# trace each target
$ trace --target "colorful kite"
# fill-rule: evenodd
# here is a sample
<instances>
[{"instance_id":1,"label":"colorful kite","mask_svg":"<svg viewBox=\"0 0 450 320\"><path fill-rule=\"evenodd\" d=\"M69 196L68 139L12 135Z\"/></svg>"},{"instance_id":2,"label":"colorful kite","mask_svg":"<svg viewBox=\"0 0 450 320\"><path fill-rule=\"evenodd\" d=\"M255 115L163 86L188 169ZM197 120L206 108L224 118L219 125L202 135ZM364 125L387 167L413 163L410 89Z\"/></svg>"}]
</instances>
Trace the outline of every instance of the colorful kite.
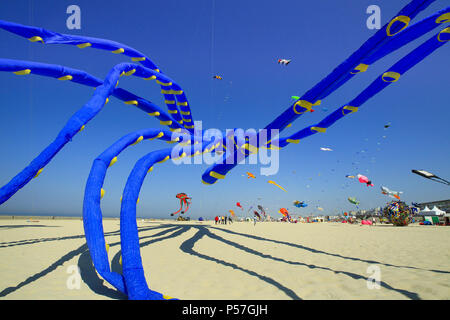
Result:
<instances>
[{"instance_id":1,"label":"colorful kite","mask_svg":"<svg viewBox=\"0 0 450 320\"><path fill-rule=\"evenodd\" d=\"M389 188L382 186L381 185L381 190L382 194L387 195L392 198L396 198L396 199L400 200L400 196L399 195L404 192L398 191L394 191L389 189Z\"/></svg>"},{"instance_id":2,"label":"colorful kite","mask_svg":"<svg viewBox=\"0 0 450 320\"><path fill-rule=\"evenodd\" d=\"M278 59L278 64L287 65L291 62L291 59Z\"/></svg>"},{"instance_id":3,"label":"colorful kite","mask_svg":"<svg viewBox=\"0 0 450 320\"><path fill-rule=\"evenodd\" d=\"M212 77L215 79L221 80L224 78L220 77L222 76L216 75Z\"/></svg>"},{"instance_id":4,"label":"colorful kite","mask_svg":"<svg viewBox=\"0 0 450 320\"><path fill-rule=\"evenodd\" d=\"M243 208L240 203L241 202L237 202L236 205L237 206L241 208L243 211Z\"/></svg>"},{"instance_id":5,"label":"colorful kite","mask_svg":"<svg viewBox=\"0 0 450 320\"><path fill-rule=\"evenodd\" d=\"M179 210L169 215L173 216L181 212L181 214L184 214L189 208L191 198L189 197L184 193L180 193L176 195L176 198L180 199L180 208ZM183 210L183 205L185 206L185 210Z\"/></svg>"},{"instance_id":6,"label":"colorful kite","mask_svg":"<svg viewBox=\"0 0 450 320\"><path fill-rule=\"evenodd\" d=\"M450 185L450 182L431 173L427 171L423 170L417 170L413 169L412 172L423 177L431 180L437 182L442 183L448 185Z\"/></svg>"},{"instance_id":7,"label":"colorful kite","mask_svg":"<svg viewBox=\"0 0 450 320\"><path fill-rule=\"evenodd\" d=\"M266 213L264 209L261 205L258 205L258 209L259 209L265 218L266 214Z\"/></svg>"},{"instance_id":8,"label":"colorful kite","mask_svg":"<svg viewBox=\"0 0 450 320\"><path fill-rule=\"evenodd\" d=\"M350 202L353 204L358 205L359 203L359 201L355 200L357 199L353 197L349 197L348 200Z\"/></svg>"},{"instance_id":9,"label":"colorful kite","mask_svg":"<svg viewBox=\"0 0 450 320\"><path fill-rule=\"evenodd\" d=\"M359 174L358 173L357 177L359 181L359 182L364 183L368 186L372 186L372 187L374 186L371 181L372 180L369 180L366 176Z\"/></svg>"},{"instance_id":10,"label":"colorful kite","mask_svg":"<svg viewBox=\"0 0 450 320\"><path fill-rule=\"evenodd\" d=\"M247 178L251 178L255 179L255 175L249 172L246 172L247 176Z\"/></svg>"},{"instance_id":11,"label":"colorful kite","mask_svg":"<svg viewBox=\"0 0 450 320\"><path fill-rule=\"evenodd\" d=\"M299 201L297 200L293 202L294 206L299 208L304 207L308 206L307 205L307 204L303 202L305 201Z\"/></svg>"},{"instance_id":12,"label":"colorful kite","mask_svg":"<svg viewBox=\"0 0 450 320\"><path fill-rule=\"evenodd\" d=\"M270 183L278 187L284 191L287 192L285 189L273 181L271 180L269 180L268 183Z\"/></svg>"}]
</instances>

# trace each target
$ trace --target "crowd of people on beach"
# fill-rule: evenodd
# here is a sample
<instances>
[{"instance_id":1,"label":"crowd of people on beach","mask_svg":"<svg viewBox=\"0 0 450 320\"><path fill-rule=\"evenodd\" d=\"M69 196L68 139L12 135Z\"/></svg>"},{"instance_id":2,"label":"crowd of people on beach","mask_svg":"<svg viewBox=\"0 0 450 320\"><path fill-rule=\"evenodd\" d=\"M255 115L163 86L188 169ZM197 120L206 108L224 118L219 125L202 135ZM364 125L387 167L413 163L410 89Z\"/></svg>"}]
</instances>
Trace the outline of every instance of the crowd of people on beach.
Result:
<instances>
[{"instance_id":1,"label":"crowd of people on beach","mask_svg":"<svg viewBox=\"0 0 450 320\"><path fill-rule=\"evenodd\" d=\"M215 218L215 222L216 226L218 224L229 224L227 223L232 224L233 222L233 221L231 217L223 216L216 216Z\"/></svg>"}]
</instances>

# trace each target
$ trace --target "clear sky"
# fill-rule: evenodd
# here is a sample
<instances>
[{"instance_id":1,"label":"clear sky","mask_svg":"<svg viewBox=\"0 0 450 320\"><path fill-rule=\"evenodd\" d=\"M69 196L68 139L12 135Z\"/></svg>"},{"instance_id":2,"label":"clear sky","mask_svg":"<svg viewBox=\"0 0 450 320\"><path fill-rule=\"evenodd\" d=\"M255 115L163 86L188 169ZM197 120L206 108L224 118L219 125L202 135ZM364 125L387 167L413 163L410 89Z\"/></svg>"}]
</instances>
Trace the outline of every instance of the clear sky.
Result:
<instances>
[{"instance_id":1,"label":"clear sky","mask_svg":"<svg viewBox=\"0 0 450 320\"><path fill-rule=\"evenodd\" d=\"M58 32L109 39L126 44L146 54L167 74L182 86L190 103L194 119L203 121L203 128L263 128L290 105L292 95L301 96L342 62L376 31L366 28L367 7L374 4L380 6L382 26L410 1L402 0L241 1L237 0L147 1L0 1L0 19L37 26ZM201 184L201 176L208 165L175 166L169 162L157 166L147 178L141 191L138 215L144 217L167 217L179 208L176 193L184 192L193 198L189 213L191 217L213 217L232 209L239 214L238 201L247 209L251 205L262 204L272 216L279 216L277 210L284 206L294 214L334 214L356 208L346 198L357 197L362 210L384 205L390 198L381 194L380 185L405 193L402 199L408 203L450 199L450 187L413 175L410 169L426 169L446 179L450 179L449 116L450 94L448 76L450 68L448 44L435 52L361 107L360 111L339 121L324 134L318 134L281 150L278 174L268 177L259 175L261 165L239 165L222 180L210 187ZM160 127L159 121L113 97L99 115L54 158L39 177L31 182L0 207L0 214L40 214L81 216L84 188L93 160L116 140L128 133L145 128ZM0 185L4 185L51 142L72 114L88 100L94 90L77 84L38 76L19 77L11 73L0 73ZM36 44L0 29L0 57L57 64L84 70L97 77L104 78L111 67L120 62L130 62L126 57L88 48L81 50L73 46ZM292 133L319 120L351 99L398 60L440 30L435 30L383 59L330 95L316 111L299 118L284 134ZM117 163L109 169L104 186L106 193L102 201L104 216L119 216L120 198L127 178L136 161L149 152L169 146L164 142L146 141L121 153ZM163 98L156 84L130 77L120 83L121 87L163 106ZM68 30L66 9L71 3L81 7L81 30ZM417 21L448 5L448 1L438 0L412 21ZM368 176L376 186L372 188L344 176L360 173ZM293 208L293 200L305 201L310 206L301 209ZM276 63L278 58L293 59L287 67ZM285 188L286 193L266 181L273 180ZM253 172L257 179L246 179L245 171ZM333 148L331 152L320 151L320 147ZM211 78L216 74L223 76L222 81Z\"/></svg>"}]
</instances>

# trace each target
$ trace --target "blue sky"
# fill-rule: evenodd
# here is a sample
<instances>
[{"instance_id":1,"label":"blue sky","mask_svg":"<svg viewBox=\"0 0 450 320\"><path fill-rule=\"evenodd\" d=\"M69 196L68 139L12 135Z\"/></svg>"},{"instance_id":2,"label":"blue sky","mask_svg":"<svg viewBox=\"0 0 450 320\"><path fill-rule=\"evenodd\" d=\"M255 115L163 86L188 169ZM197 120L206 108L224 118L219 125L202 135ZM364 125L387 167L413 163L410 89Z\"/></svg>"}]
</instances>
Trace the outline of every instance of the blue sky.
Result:
<instances>
[{"instance_id":1,"label":"blue sky","mask_svg":"<svg viewBox=\"0 0 450 320\"><path fill-rule=\"evenodd\" d=\"M234 0L140 1L131 5L124 1L18 1L0 1L0 19L42 27L53 31L109 39L126 44L146 54L168 75L179 83L187 94L195 120L203 120L203 128L262 128L289 106L291 95L302 95L343 61L376 31L366 28L367 6L375 4L381 7L382 26L410 1L323 0L319 1L241 1ZM316 135L281 150L279 171L274 177L259 176L260 165L239 165L213 187L201 184L201 176L208 165L175 166L168 163L158 166L147 178L141 191L137 215L145 217L167 217L178 208L177 192L185 192L193 198L190 215L208 217L240 210L235 205L238 201L247 208L251 205L262 204L273 217L279 208L286 207L294 214L334 214L356 208L346 198L355 197L361 202L360 209L382 206L391 199L380 193L380 185L404 192L403 200L421 202L448 199L450 190L447 186L427 180L411 173L411 169L424 169L450 179L449 116L450 93L448 89L449 47L445 45L361 107L360 111L339 121L324 134ZM106 108L49 163L41 174L0 207L0 214L20 214L81 215L84 189L93 159L125 134L141 129L160 126L157 120L115 99L111 99ZM54 139L69 117L89 99L94 89L37 76L19 77L11 73L0 73L0 146L0 185L4 185ZM129 60L122 56L91 49L80 50L72 46L34 44L10 33L0 30L0 57L58 64L84 70L100 78L104 77L115 64ZM104 216L119 216L120 198L127 178L136 161L150 151L167 147L167 143L146 141L122 153L119 160L108 172L104 187L106 194L102 201ZM330 112L353 98L391 65L439 30L430 33L379 61L365 72L347 83L322 103ZM130 77L120 83L123 88L163 105L163 98L154 84ZM320 120L328 114L319 107L316 111L300 118L285 133L291 133ZM66 9L71 3L81 7L81 30L68 30ZM369 188L355 180L346 179L345 174L366 174L376 186ZM414 20L419 20L449 4L445 1L437 1ZM291 207L294 200L306 201L310 206L300 209ZM282 66L275 62L280 58L292 59L291 65ZM287 194L266 181L274 180L286 189ZM245 171L255 172L257 179L246 179ZM223 76L222 82L211 78L216 74ZM332 152L321 151L320 147L333 148ZM390 122L392 127L385 129L384 125Z\"/></svg>"}]
</instances>

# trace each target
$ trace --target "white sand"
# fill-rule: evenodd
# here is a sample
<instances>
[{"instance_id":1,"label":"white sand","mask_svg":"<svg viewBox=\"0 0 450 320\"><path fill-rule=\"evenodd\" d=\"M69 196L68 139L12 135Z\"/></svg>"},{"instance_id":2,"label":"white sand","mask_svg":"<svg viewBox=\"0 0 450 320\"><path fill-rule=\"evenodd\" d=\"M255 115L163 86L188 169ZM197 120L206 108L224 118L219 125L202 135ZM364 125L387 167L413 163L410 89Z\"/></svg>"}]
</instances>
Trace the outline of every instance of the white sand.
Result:
<instances>
[{"instance_id":1,"label":"white sand","mask_svg":"<svg viewBox=\"0 0 450 320\"><path fill-rule=\"evenodd\" d=\"M282 223L235 223L231 225L216 225L212 222L179 222L157 221L143 222L139 220L142 256L147 280L151 289L181 299L230 299L234 300L261 299L450 299L450 228L441 226L422 226L394 227L389 225L365 226L334 223L294 224ZM90 257L86 248L82 220L41 220L35 223L24 220L0 220L0 299L117 299L123 297L93 271ZM118 220L104 220L105 233L116 232L106 238L110 246L109 255L113 270L120 270L119 259L120 241ZM380 272L380 288L368 289L369 266ZM79 288L68 289L67 282L76 279L73 272L76 265L80 267L83 275Z\"/></svg>"}]
</instances>

